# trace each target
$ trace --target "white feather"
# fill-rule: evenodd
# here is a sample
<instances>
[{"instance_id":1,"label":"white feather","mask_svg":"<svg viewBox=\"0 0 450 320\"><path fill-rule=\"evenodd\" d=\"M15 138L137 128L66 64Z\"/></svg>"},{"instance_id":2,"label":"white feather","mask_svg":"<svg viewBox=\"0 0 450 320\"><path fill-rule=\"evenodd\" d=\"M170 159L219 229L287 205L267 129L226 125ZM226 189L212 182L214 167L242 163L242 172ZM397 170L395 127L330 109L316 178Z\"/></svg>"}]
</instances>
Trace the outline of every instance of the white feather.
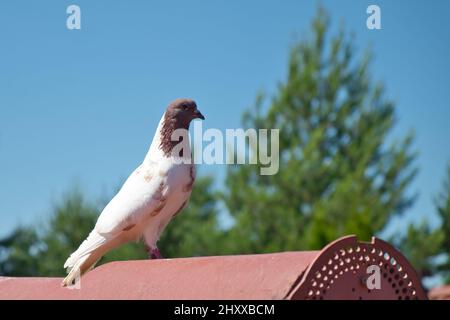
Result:
<instances>
[{"instance_id":1,"label":"white feather","mask_svg":"<svg viewBox=\"0 0 450 320\"><path fill-rule=\"evenodd\" d=\"M190 190L185 190L184 186L190 182L192 178L191 165L179 163L178 158L166 157L159 147L161 140L160 132L163 124L164 115L160 121L149 150L143 162L128 178L118 193L108 204L101 213L93 230L76 251L70 255L64 265L70 272L62 284L67 286L73 282L77 274L81 274L92 268L99 259L108 251L124 243L144 237L147 245L151 248L155 247L160 234L172 217L188 200L191 192ZM190 153L188 138L183 140L187 143L186 150ZM158 209L162 209L154 214Z\"/></svg>"}]
</instances>

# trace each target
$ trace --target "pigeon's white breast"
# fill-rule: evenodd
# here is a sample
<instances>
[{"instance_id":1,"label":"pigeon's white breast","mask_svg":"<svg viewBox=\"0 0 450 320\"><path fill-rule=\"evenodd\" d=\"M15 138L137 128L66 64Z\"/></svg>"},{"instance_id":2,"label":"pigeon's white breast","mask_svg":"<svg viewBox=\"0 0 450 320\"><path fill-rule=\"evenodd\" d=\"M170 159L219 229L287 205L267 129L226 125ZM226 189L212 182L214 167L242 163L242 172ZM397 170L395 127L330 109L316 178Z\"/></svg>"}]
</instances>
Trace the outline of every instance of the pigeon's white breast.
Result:
<instances>
[{"instance_id":1,"label":"pigeon's white breast","mask_svg":"<svg viewBox=\"0 0 450 320\"><path fill-rule=\"evenodd\" d=\"M160 235L172 218L182 210L186 205L190 196L195 176L195 168L193 165L183 164L173 164L165 174L165 184L167 188L163 194L164 201L164 205L160 211L155 211L149 215L152 217L146 222L143 230L145 241L149 246L153 246L158 240Z\"/></svg>"},{"instance_id":2,"label":"pigeon's white breast","mask_svg":"<svg viewBox=\"0 0 450 320\"><path fill-rule=\"evenodd\" d=\"M183 204L187 201L190 196L192 188L193 183L195 178L195 168L193 165L185 164L175 164L170 167L167 173L166 178L167 192L162 196L166 196L166 204L162 211L162 215L170 215L170 217L178 211Z\"/></svg>"}]
</instances>

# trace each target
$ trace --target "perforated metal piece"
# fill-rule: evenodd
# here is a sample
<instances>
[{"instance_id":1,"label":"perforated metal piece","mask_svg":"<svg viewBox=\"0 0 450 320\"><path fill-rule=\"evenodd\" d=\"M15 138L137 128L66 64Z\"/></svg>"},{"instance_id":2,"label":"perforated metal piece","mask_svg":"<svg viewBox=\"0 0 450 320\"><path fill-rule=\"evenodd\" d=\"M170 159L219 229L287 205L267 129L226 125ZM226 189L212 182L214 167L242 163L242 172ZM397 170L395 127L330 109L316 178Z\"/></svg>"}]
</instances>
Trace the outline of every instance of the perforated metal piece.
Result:
<instances>
[{"instance_id":1,"label":"perforated metal piece","mask_svg":"<svg viewBox=\"0 0 450 320\"><path fill-rule=\"evenodd\" d=\"M426 299L426 295L414 270L404 256L387 243L377 238L372 238L372 242L358 242L355 236L349 236L337 240L325 247L307 269L297 287L293 289L287 298L312 300L333 299L394 299L401 300ZM379 287L377 288L374 276L379 278Z\"/></svg>"}]
</instances>

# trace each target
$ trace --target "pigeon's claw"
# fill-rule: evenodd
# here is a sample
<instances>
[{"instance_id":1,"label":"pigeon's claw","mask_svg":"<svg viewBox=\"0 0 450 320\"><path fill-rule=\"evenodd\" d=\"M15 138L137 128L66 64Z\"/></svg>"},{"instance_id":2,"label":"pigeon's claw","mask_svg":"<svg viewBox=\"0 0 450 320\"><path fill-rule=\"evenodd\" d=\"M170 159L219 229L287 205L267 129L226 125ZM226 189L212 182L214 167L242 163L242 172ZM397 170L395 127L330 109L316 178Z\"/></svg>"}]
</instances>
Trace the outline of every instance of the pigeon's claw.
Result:
<instances>
[{"instance_id":1,"label":"pigeon's claw","mask_svg":"<svg viewBox=\"0 0 450 320\"><path fill-rule=\"evenodd\" d=\"M148 251L149 259L163 259L163 257L160 252L160 251L157 247L155 248L150 248Z\"/></svg>"}]
</instances>

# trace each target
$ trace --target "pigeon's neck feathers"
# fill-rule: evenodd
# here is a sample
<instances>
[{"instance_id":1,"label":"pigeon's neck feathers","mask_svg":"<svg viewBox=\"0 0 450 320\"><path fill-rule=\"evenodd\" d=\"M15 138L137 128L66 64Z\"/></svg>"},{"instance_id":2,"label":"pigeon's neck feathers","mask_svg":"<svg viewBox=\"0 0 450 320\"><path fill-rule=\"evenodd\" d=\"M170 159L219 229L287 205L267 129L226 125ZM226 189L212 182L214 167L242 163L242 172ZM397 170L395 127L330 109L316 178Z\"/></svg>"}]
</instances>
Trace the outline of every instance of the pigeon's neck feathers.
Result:
<instances>
[{"instance_id":1,"label":"pigeon's neck feathers","mask_svg":"<svg viewBox=\"0 0 450 320\"><path fill-rule=\"evenodd\" d=\"M169 117L164 113L160 120L154 136L150 147L144 160L144 162L150 161L152 162L164 159L177 158L183 158L191 156L191 152L189 142L188 130L181 131L183 137L181 142L176 141L172 141L172 135L176 129L173 121L170 121ZM177 155L172 152L176 146L175 151L179 149L182 145L183 149L183 153L187 154ZM179 135L177 135L177 140Z\"/></svg>"}]
</instances>

